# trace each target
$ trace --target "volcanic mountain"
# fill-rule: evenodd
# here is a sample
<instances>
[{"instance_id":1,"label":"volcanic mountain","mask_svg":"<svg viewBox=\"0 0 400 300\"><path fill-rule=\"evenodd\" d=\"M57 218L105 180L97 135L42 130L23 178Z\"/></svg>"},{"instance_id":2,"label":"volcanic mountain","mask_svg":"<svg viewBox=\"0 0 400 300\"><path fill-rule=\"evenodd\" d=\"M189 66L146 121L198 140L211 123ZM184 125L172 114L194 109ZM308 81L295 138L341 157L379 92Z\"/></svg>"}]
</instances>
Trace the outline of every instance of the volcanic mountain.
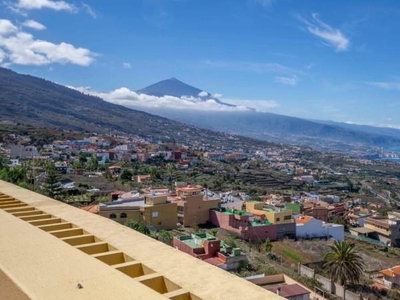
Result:
<instances>
[{"instance_id":1,"label":"volcanic mountain","mask_svg":"<svg viewBox=\"0 0 400 300\"><path fill-rule=\"evenodd\" d=\"M233 107L237 107L231 104L222 102L217 98L213 96L209 93L202 90L189 85L173 77L156 83L144 88L137 91L138 94L143 94L150 95L158 97L169 96L177 97L178 98L185 97L186 100L192 100L193 102L200 101L204 101L213 100L217 103L226 106Z\"/></svg>"}]
</instances>

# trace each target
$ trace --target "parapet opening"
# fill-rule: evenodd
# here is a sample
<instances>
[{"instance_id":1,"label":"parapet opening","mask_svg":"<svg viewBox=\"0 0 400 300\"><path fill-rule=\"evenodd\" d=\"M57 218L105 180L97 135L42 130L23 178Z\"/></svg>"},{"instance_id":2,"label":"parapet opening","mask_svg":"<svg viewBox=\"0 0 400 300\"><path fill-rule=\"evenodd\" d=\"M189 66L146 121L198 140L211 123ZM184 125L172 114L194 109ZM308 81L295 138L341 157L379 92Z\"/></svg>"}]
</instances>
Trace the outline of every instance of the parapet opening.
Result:
<instances>
[{"instance_id":1,"label":"parapet opening","mask_svg":"<svg viewBox=\"0 0 400 300\"><path fill-rule=\"evenodd\" d=\"M132 278L140 277L146 275L155 273L155 271L139 262L131 262L133 263L126 265L117 267L115 268L128 276Z\"/></svg>"},{"instance_id":2,"label":"parapet opening","mask_svg":"<svg viewBox=\"0 0 400 300\"><path fill-rule=\"evenodd\" d=\"M181 287L163 276L159 276L150 278L142 280L139 281L154 290L162 294L164 294L175 291L176 290L181 289Z\"/></svg>"}]
</instances>

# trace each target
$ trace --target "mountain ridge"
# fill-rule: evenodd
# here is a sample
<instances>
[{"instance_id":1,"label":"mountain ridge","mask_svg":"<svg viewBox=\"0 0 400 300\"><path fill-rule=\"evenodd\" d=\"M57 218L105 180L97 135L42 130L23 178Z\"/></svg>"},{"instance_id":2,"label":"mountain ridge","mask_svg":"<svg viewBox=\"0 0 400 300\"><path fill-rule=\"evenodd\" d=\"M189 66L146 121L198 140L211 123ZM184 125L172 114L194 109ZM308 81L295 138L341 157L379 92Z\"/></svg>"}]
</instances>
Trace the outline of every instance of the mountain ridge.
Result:
<instances>
[{"instance_id":1,"label":"mountain ridge","mask_svg":"<svg viewBox=\"0 0 400 300\"><path fill-rule=\"evenodd\" d=\"M237 134L277 142L298 143L305 145L318 139L350 144L361 144L369 146L391 146L400 144L400 131L378 129L374 127L360 127L347 125L336 122L310 120L267 112L258 112L255 110L222 112L212 111L207 112L203 111L177 110L171 109L139 107L144 111L182 122L209 129ZM148 93L154 96L161 97L169 95L176 97L184 97L186 92L192 95L199 94L202 90L186 84L174 78L170 79L161 81L138 91L144 94ZM181 89L175 87L177 82L184 87ZM189 92L184 89L187 87L191 88Z\"/></svg>"},{"instance_id":2,"label":"mountain ridge","mask_svg":"<svg viewBox=\"0 0 400 300\"><path fill-rule=\"evenodd\" d=\"M0 67L0 121L8 121L40 127L77 130L87 132L110 133L127 133L156 139L169 140L173 139L194 145L198 143L212 143L216 145L227 144L226 139L232 136L224 133L215 132L161 117L108 102L98 97L84 94L74 89L69 88L38 77L19 74L11 70ZM259 141L244 137L236 137L230 140L231 145L240 145L245 142L255 145L269 145L267 141Z\"/></svg>"}]
</instances>

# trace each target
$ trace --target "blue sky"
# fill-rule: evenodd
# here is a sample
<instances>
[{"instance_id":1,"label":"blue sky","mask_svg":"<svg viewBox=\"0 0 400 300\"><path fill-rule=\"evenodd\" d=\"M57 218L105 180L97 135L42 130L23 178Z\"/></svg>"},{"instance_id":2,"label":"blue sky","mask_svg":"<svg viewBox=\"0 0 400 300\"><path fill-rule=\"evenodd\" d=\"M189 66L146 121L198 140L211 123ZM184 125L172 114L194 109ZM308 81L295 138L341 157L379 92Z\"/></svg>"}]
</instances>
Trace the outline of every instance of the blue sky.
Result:
<instances>
[{"instance_id":1,"label":"blue sky","mask_svg":"<svg viewBox=\"0 0 400 300\"><path fill-rule=\"evenodd\" d=\"M371 1L243 0L123 0L117 1L95 0L12 0L0 0L0 64L16 71L41 77L66 85L88 90L110 101L124 104L130 99L141 100L133 91L167 78L174 77L194 86L219 96L222 101L255 107L265 111L300 117L385 126L400 127L400 69L398 56L400 52L400 1ZM171 99L164 99L164 105L174 107Z\"/></svg>"}]
</instances>

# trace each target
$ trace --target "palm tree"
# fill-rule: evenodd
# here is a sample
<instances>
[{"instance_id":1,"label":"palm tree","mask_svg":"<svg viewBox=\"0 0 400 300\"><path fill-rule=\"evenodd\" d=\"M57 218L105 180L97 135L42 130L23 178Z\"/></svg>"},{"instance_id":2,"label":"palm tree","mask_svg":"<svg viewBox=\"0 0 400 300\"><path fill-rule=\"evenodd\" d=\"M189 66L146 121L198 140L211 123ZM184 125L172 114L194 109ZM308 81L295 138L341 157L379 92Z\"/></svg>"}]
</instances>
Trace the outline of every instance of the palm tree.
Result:
<instances>
[{"instance_id":1,"label":"palm tree","mask_svg":"<svg viewBox=\"0 0 400 300\"><path fill-rule=\"evenodd\" d=\"M156 180L156 175L157 177L158 172L157 168L155 166L151 166L149 169L149 174L151 178L152 183L154 184L155 180Z\"/></svg>"},{"instance_id":2,"label":"palm tree","mask_svg":"<svg viewBox=\"0 0 400 300\"><path fill-rule=\"evenodd\" d=\"M335 241L333 245L330 246L331 251L327 253L324 257L325 265L324 263L324 268L327 268L330 274L333 281L339 281L341 285L345 286L347 282L354 283L358 283L360 280L362 275L364 264L361 257L356 252L355 245L346 241L341 242Z\"/></svg>"},{"instance_id":3,"label":"palm tree","mask_svg":"<svg viewBox=\"0 0 400 300\"><path fill-rule=\"evenodd\" d=\"M170 184L170 188L172 191L173 184L172 186L173 179L175 172L176 169L175 164L171 163L168 163L166 166L166 170L168 177L168 179Z\"/></svg>"}]
</instances>

